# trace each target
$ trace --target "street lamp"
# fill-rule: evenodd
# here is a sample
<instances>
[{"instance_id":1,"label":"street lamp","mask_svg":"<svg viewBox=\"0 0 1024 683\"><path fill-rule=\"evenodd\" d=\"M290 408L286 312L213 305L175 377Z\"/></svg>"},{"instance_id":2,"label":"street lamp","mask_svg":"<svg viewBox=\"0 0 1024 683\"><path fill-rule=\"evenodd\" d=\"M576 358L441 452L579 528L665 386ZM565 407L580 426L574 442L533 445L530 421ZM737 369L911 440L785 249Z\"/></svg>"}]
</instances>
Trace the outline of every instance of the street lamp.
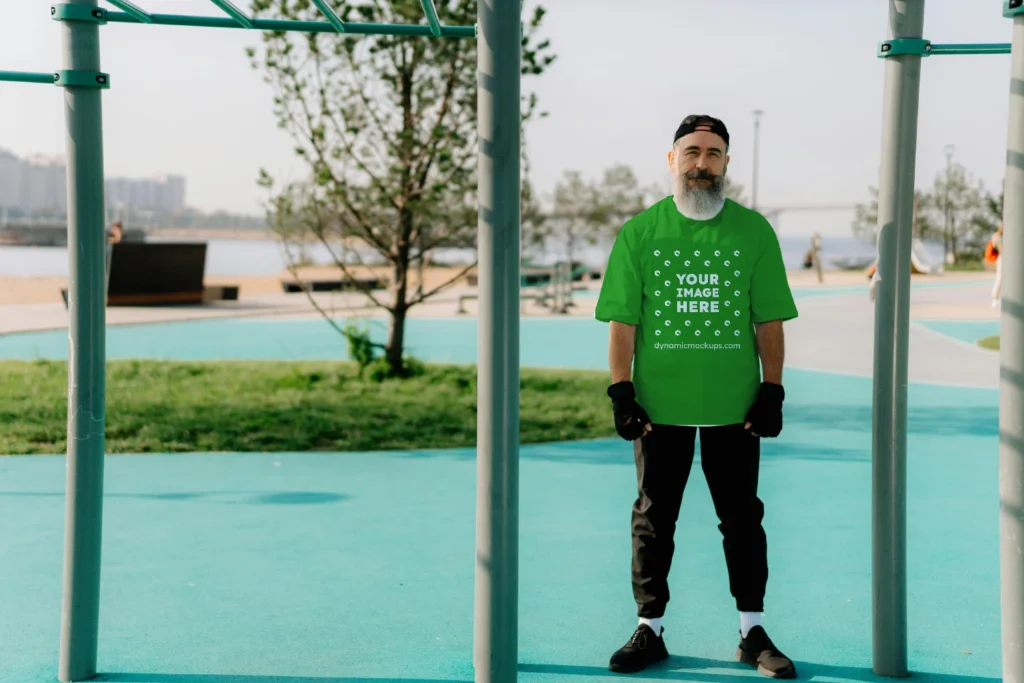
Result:
<instances>
[{"instance_id":1,"label":"street lamp","mask_svg":"<svg viewBox=\"0 0 1024 683\"><path fill-rule=\"evenodd\" d=\"M947 160L947 164L945 184L945 207L944 230L946 249L946 261L947 265L953 265L955 262L955 255L953 251L953 239L952 218L950 198L951 167L952 159L955 149L955 145L946 145L944 148Z\"/></svg>"},{"instance_id":2,"label":"street lamp","mask_svg":"<svg viewBox=\"0 0 1024 683\"><path fill-rule=\"evenodd\" d=\"M763 113L763 110L758 109L753 111L754 119L754 143L753 166L752 197L752 208L757 210L757 194L758 172L759 141L760 118Z\"/></svg>"}]
</instances>

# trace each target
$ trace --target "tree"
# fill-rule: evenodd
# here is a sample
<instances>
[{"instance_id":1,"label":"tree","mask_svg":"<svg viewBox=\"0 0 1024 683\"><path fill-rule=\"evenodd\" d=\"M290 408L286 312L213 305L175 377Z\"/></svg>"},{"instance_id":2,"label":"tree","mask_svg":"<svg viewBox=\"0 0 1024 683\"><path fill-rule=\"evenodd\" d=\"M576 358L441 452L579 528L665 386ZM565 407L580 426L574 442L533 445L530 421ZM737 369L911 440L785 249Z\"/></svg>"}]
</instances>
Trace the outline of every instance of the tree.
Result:
<instances>
[{"instance_id":1,"label":"tree","mask_svg":"<svg viewBox=\"0 0 1024 683\"><path fill-rule=\"evenodd\" d=\"M742 205L746 205L748 201L744 193L744 186L734 182L728 174L724 177L724 196Z\"/></svg>"},{"instance_id":2,"label":"tree","mask_svg":"<svg viewBox=\"0 0 1024 683\"><path fill-rule=\"evenodd\" d=\"M477 48L475 40L324 33L300 34L264 31L261 49L249 48L253 69L262 69L275 94L273 104L279 123L296 141L295 153L308 166L308 178L275 190L273 177L261 170L260 182L271 194L271 221L283 239L319 241L327 247L345 279L354 279L353 268L336 254L335 246L350 241L373 250L390 272L387 298L369 289L363 291L375 306L388 310L391 322L384 356L393 376L404 376L404 328L409 309L450 286L475 266L475 262L438 285L427 288L420 277L414 290L411 277L439 248L475 245L477 218ZM344 21L392 24L425 24L419 0L330 0ZM553 61L548 41L536 38L546 10L538 6L523 25L522 76L540 76ZM309 0L251 0L254 17L296 20L323 20ZM443 0L435 4L440 20L447 25L474 25L477 6L476 0ZM537 97L524 95L523 121L536 114Z\"/></svg>"},{"instance_id":3,"label":"tree","mask_svg":"<svg viewBox=\"0 0 1024 683\"><path fill-rule=\"evenodd\" d=\"M929 199L923 207L928 217L929 232L923 238L941 239L946 247L946 253L955 257L980 258L989 235L995 228L987 229L989 209L987 200L989 196L980 180L976 181L962 164L957 163L937 173Z\"/></svg>"},{"instance_id":4,"label":"tree","mask_svg":"<svg viewBox=\"0 0 1024 683\"><path fill-rule=\"evenodd\" d=\"M574 170L565 171L562 179L557 183L552 196L550 211L546 217L542 232L545 241L554 240L565 245L568 260L573 263L578 247L584 244L594 245L605 237L615 237L625 222L645 210L652 198L659 194L656 188L641 186L632 168L623 164L616 164L604 171L601 179L585 179L580 171Z\"/></svg>"},{"instance_id":5,"label":"tree","mask_svg":"<svg viewBox=\"0 0 1024 683\"><path fill-rule=\"evenodd\" d=\"M976 181L962 164L953 164L948 171L944 169L938 173L930 191L915 190L913 236L921 239L943 241L947 252L955 257L980 258L986 241L1001 221L1002 209L1002 194L998 197L991 196L980 181ZM874 242L876 238L878 207L878 189L870 186L871 200L869 204L858 206L852 226L853 235L865 240Z\"/></svg>"},{"instance_id":6,"label":"tree","mask_svg":"<svg viewBox=\"0 0 1024 683\"><path fill-rule=\"evenodd\" d=\"M865 242L875 243L877 239L878 221L878 189L872 185L869 189L871 199L869 203L857 205L853 222L851 228L855 237ZM917 237L924 237L930 234L933 229L930 223L930 217L924 210L931 201L930 195L915 189L915 203L912 221L912 236Z\"/></svg>"},{"instance_id":7,"label":"tree","mask_svg":"<svg viewBox=\"0 0 1024 683\"><path fill-rule=\"evenodd\" d=\"M596 244L599 236L596 229L600 224L598 217L598 190L595 183L586 181L579 171L569 170L564 173L563 179L557 183L553 194L552 215L547 222L550 227L549 236L565 243L567 260L572 264L578 247L581 243Z\"/></svg>"}]
</instances>

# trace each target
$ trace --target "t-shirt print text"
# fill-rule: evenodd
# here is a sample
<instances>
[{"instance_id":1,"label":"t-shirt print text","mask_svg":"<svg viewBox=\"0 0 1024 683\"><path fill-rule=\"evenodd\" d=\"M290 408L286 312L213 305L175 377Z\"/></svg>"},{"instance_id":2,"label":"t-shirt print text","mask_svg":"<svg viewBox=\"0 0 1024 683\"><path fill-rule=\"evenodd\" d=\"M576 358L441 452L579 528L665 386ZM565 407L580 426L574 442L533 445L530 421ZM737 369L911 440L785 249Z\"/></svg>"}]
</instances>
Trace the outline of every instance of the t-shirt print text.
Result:
<instances>
[{"instance_id":1,"label":"t-shirt print text","mask_svg":"<svg viewBox=\"0 0 1024 683\"><path fill-rule=\"evenodd\" d=\"M653 283L651 288L646 288L654 306L654 335L661 338L668 337L678 342L719 341L740 337L742 333L739 326L744 298L745 279L741 265L742 250L711 245L681 249L653 248L649 262L647 282ZM684 348L738 348L739 344L702 344L697 347L685 343ZM655 344L656 349L680 348L678 344Z\"/></svg>"}]
</instances>

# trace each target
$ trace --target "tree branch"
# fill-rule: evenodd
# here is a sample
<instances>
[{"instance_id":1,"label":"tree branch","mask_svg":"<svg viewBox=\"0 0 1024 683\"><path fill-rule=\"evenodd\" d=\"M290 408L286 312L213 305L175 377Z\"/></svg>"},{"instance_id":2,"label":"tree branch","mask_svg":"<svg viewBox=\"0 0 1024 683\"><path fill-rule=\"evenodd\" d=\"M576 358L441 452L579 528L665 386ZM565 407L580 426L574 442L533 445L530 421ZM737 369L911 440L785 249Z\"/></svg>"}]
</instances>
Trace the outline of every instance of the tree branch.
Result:
<instances>
[{"instance_id":1,"label":"tree branch","mask_svg":"<svg viewBox=\"0 0 1024 683\"><path fill-rule=\"evenodd\" d=\"M467 274L471 270L477 266L478 260L474 262L443 283L432 289L416 297L407 304L409 308L429 298L443 289L451 285L459 279Z\"/></svg>"}]
</instances>

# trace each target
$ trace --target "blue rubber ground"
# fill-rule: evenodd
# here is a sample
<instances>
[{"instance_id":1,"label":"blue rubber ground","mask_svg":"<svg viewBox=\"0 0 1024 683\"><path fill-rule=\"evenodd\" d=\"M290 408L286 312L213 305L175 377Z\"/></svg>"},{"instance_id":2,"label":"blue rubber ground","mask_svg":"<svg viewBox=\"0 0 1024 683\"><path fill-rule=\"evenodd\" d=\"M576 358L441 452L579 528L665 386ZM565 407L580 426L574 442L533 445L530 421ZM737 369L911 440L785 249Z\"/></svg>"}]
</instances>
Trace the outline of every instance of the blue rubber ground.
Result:
<instances>
[{"instance_id":1,"label":"blue rubber ground","mask_svg":"<svg viewBox=\"0 0 1024 683\"><path fill-rule=\"evenodd\" d=\"M106 680L140 683L308 683L472 681L475 452L470 450L359 454L221 454L112 456L107 459L100 665ZM798 663L802 680L875 682L871 668L870 379L787 369L786 429L778 440L765 441L761 485L769 537L771 577L765 618L771 634ZM997 465L997 394L994 390L912 385L910 390L908 523L910 662L918 680L940 683L992 683L1000 678ZM608 676L607 657L628 638L636 620L629 585L629 509L636 491L630 447L615 440L523 447L520 495L520 680L559 683ZM56 681L60 616L65 470L62 456L0 458L0 677L0 682ZM730 597L717 522L697 463L684 501L671 580L673 598L664 625L673 660L637 678L705 682L756 680L757 674L732 663L738 622ZM219 320L172 324L110 327L106 336L110 358L344 358L346 345L323 321ZM522 365L605 369L607 349L604 324L591 320L523 318ZM426 361L473 362L476 356L476 319L410 319L410 352ZM0 358L67 358L66 331L0 336ZM376 321L373 336L383 340L383 321Z\"/></svg>"},{"instance_id":2,"label":"blue rubber ground","mask_svg":"<svg viewBox=\"0 0 1024 683\"><path fill-rule=\"evenodd\" d=\"M473 681L472 650L475 466L473 449L442 451L362 454L256 454L113 456L107 459L100 664L107 680L143 683L348 683L352 681ZM804 681L871 681L870 379L787 369L787 425L780 439L765 442L761 484L770 548L771 577L765 619L772 635L797 662ZM910 390L908 524L910 661L920 680L941 683L992 683L1000 677L996 391L913 385ZM608 655L626 640L636 621L629 584L629 512L636 480L629 446L616 440L522 448L520 506L520 680L548 683L591 680L605 675ZM64 459L54 456L0 458L0 610L0 681L55 681L61 604ZM729 593L717 522L699 466L695 466L681 516L671 580L672 600L664 625L673 660L639 678L725 683L758 677L732 663L738 621Z\"/></svg>"}]
</instances>

